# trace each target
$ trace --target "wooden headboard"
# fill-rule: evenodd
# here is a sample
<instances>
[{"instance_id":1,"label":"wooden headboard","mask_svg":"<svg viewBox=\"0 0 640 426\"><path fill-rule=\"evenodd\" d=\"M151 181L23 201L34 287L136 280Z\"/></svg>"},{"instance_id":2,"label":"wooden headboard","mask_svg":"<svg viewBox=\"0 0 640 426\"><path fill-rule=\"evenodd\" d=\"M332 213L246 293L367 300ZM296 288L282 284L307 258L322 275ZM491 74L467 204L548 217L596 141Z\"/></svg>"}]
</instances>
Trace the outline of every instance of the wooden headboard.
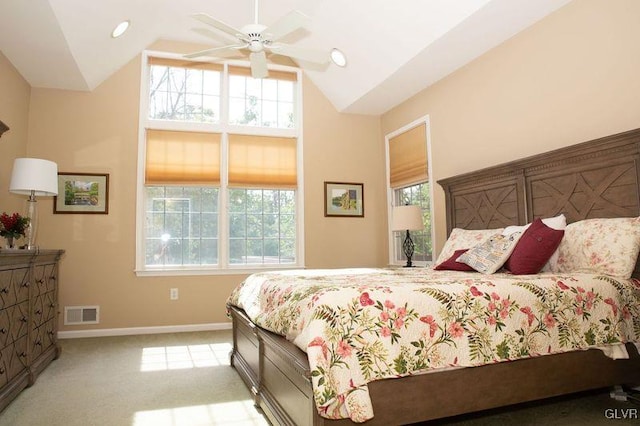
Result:
<instances>
[{"instance_id":1,"label":"wooden headboard","mask_svg":"<svg viewBox=\"0 0 640 426\"><path fill-rule=\"evenodd\" d=\"M633 217L640 216L640 128L618 134L574 145L438 181L445 191L446 203L447 236L454 227L469 229L488 229L529 223L535 218L549 217L564 213L569 223L588 218ZM635 277L640 276L640 265L636 264Z\"/></svg>"}]
</instances>

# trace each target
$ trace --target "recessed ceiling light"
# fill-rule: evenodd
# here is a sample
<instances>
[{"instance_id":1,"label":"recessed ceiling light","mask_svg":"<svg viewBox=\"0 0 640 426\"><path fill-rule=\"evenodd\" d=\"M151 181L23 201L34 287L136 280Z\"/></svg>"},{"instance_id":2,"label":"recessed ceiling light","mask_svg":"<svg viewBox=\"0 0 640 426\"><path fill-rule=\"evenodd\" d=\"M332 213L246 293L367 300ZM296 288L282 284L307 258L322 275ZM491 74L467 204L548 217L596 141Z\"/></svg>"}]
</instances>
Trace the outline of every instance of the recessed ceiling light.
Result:
<instances>
[{"instance_id":1,"label":"recessed ceiling light","mask_svg":"<svg viewBox=\"0 0 640 426\"><path fill-rule=\"evenodd\" d=\"M112 32L111 35L114 39L115 38L122 36L130 26L130 22L131 21L127 20L118 24Z\"/></svg>"},{"instance_id":2,"label":"recessed ceiling light","mask_svg":"<svg viewBox=\"0 0 640 426\"><path fill-rule=\"evenodd\" d=\"M347 62L345 54L340 50L334 47L331 51L330 55L332 62L338 66L343 67L345 67Z\"/></svg>"}]
</instances>

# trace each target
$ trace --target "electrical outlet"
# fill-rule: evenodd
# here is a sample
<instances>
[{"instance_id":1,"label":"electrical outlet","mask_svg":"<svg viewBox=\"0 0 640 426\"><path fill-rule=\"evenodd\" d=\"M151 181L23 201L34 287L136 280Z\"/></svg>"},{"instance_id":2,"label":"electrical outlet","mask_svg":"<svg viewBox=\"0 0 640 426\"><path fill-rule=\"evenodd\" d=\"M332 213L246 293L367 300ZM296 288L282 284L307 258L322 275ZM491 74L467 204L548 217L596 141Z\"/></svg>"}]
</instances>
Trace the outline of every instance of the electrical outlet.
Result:
<instances>
[{"instance_id":1,"label":"electrical outlet","mask_svg":"<svg viewBox=\"0 0 640 426\"><path fill-rule=\"evenodd\" d=\"M170 300L178 300L179 297L178 292L178 288L171 288L170 291Z\"/></svg>"}]
</instances>

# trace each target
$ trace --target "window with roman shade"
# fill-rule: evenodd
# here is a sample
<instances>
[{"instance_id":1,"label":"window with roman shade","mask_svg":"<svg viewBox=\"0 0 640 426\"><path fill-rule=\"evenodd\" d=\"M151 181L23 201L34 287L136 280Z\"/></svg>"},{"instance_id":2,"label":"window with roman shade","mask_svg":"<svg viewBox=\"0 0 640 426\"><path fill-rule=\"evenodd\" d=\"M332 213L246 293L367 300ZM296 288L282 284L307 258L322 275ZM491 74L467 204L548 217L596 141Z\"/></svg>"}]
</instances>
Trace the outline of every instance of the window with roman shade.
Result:
<instances>
[{"instance_id":1,"label":"window with roman shade","mask_svg":"<svg viewBox=\"0 0 640 426\"><path fill-rule=\"evenodd\" d=\"M297 188L297 155L296 151L297 139L293 138L262 136L229 134L229 140L228 181L230 187L288 188Z\"/></svg>"},{"instance_id":2,"label":"window with roman shade","mask_svg":"<svg viewBox=\"0 0 640 426\"><path fill-rule=\"evenodd\" d=\"M390 188L397 188L404 187L423 182L428 180L427 154L426 137L426 126L424 123L415 127L389 139L389 152Z\"/></svg>"},{"instance_id":3,"label":"window with roman shade","mask_svg":"<svg viewBox=\"0 0 640 426\"><path fill-rule=\"evenodd\" d=\"M145 184L164 185L185 184L218 185L220 181L220 145L221 135L217 133L210 133L158 130L147 129L146 137Z\"/></svg>"},{"instance_id":4,"label":"window with roman shade","mask_svg":"<svg viewBox=\"0 0 640 426\"><path fill-rule=\"evenodd\" d=\"M142 198L138 199L138 230L136 268L142 274L188 274L219 269L223 273L259 268L299 267L303 261L300 257L302 233L301 196L298 186L298 177L302 166L298 160L300 105L299 71L288 67L270 68L268 78L253 80L249 66L195 62L178 57L164 58L143 56L147 65L142 87L147 97L140 110L140 151L143 156L139 165Z\"/></svg>"},{"instance_id":5,"label":"window with roman shade","mask_svg":"<svg viewBox=\"0 0 640 426\"><path fill-rule=\"evenodd\" d=\"M432 259L431 206L430 185L428 171L427 119L426 117L407 126L387 138L388 148L389 186L392 197L389 205L417 205L421 207L424 227L423 231L412 231L411 235L415 245L415 252L412 259L418 264L424 264ZM406 259L402 249L403 233L390 231L390 261L397 264L404 263ZM393 214L390 209L389 214Z\"/></svg>"}]
</instances>

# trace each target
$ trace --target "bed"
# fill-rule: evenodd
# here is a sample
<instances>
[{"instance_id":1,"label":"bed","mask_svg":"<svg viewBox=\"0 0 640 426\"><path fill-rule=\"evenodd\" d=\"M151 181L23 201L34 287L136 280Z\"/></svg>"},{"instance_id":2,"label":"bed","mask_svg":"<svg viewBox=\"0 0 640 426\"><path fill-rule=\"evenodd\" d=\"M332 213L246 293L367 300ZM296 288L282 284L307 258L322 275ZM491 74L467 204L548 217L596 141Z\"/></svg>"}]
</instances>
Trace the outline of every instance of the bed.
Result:
<instances>
[{"instance_id":1,"label":"bed","mask_svg":"<svg viewBox=\"0 0 640 426\"><path fill-rule=\"evenodd\" d=\"M445 192L448 234L461 230L490 230L531 223L535 219L563 215L571 225L597 218L631 218L639 216L640 129L580 144L439 181ZM506 355L507 361L478 366L459 368L457 363L430 373L370 381L367 386L374 416L364 424L370 425L407 424L608 386L640 383L640 357L634 343L625 343L628 359L614 360L598 349L580 350L519 359ZM231 303L228 307L233 323L232 363L254 396L255 403L274 424L319 425L339 425L356 424L350 419L331 420L318 415L312 382L318 379L306 353L285 338L256 325L244 311ZM580 285L566 284L556 277L557 292L573 290L577 298ZM487 296L487 288L470 285L469 292L472 296ZM603 295L601 307L613 310L615 303ZM634 277L640 277L637 260L631 267ZM635 312L629 323L636 325L640 320ZM391 271L392 274L416 274L408 271ZM426 324L432 319L424 315L419 318ZM518 314L528 314L523 304ZM323 350L319 344L313 350ZM629 280L637 287L638 281ZM365 306L370 301L361 299Z\"/></svg>"}]
</instances>

